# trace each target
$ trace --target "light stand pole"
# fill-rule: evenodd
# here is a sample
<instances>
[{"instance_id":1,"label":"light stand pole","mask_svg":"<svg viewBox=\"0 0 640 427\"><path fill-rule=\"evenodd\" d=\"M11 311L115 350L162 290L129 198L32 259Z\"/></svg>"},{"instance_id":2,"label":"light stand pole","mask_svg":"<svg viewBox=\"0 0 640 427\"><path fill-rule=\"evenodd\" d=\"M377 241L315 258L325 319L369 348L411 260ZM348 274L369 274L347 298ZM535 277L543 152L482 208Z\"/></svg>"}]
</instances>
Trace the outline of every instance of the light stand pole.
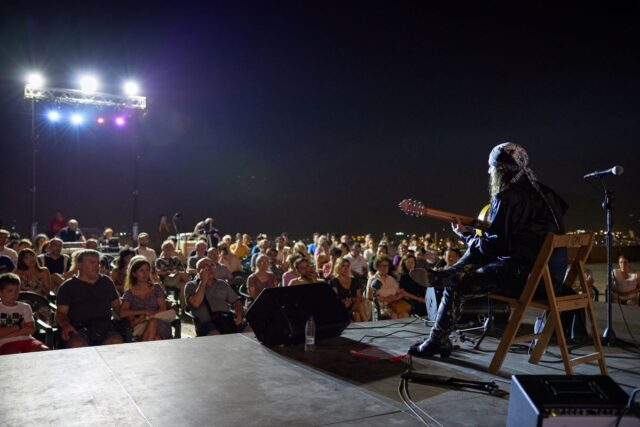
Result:
<instances>
[{"instance_id":1,"label":"light stand pole","mask_svg":"<svg viewBox=\"0 0 640 427\"><path fill-rule=\"evenodd\" d=\"M132 235L132 244L137 240L139 231L139 187L138 183L139 165L140 158L137 147L137 141L134 136L133 143L133 155L134 159L133 176L133 202Z\"/></svg>"},{"instance_id":2,"label":"light stand pole","mask_svg":"<svg viewBox=\"0 0 640 427\"><path fill-rule=\"evenodd\" d=\"M36 220L36 204L37 182L37 144L36 121L36 116L35 112L36 106L35 104L36 100L32 98L31 103L31 133L32 167L32 176L31 199L31 226L30 230L31 234L31 239L35 242L36 235L38 234L37 227L38 229L38 224Z\"/></svg>"}]
</instances>

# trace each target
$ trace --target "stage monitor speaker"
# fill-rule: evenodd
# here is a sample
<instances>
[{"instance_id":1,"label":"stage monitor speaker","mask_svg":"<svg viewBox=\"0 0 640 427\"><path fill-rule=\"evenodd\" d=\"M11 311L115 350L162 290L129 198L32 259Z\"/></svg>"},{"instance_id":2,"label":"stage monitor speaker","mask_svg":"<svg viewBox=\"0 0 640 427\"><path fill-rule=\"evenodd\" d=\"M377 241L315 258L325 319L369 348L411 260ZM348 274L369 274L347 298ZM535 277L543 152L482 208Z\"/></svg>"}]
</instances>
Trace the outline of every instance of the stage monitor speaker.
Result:
<instances>
[{"instance_id":1,"label":"stage monitor speaker","mask_svg":"<svg viewBox=\"0 0 640 427\"><path fill-rule=\"evenodd\" d=\"M627 414L625 409L629 396L609 376L593 375L514 375L512 379L508 409L507 427L569 427L640 426L640 418Z\"/></svg>"},{"instance_id":2,"label":"stage monitor speaker","mask_svg":"<svg viewBox=\"0 0 640 427\"><path fill-rule=\"evenodd\" d=\"M325 283L316 283L312 284L264 289L252 304L246 314L248 322L259 341L267 345L274 345L300 343L304 342L305 336L305 325L310 316L314 316L316 327L316 339L339 336L350 323L350 317L345 307L331 287Z\"/></svg>"}]
</instances>

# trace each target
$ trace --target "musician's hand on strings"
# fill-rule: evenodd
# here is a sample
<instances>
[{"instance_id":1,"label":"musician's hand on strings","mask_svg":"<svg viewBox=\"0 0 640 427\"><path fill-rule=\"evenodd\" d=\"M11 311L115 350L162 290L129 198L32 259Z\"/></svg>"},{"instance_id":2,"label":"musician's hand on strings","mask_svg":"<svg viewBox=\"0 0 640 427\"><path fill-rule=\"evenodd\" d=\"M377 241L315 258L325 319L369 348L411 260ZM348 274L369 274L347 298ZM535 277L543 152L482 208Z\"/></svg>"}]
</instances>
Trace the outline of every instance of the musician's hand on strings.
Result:
<instances>
[{"instance_id":1,"label":"musician's hand on strings","mask_svg":"<svg viewBox=\"0 0 640 427\"><path fill-rule=\"evenodd\" d=\"M452 229L456 235L460 236L461 237L465 235L473 232L473 228L462 224L459 217L454 217L454 222L451 223Z\"/></svg>"}]
</instances>

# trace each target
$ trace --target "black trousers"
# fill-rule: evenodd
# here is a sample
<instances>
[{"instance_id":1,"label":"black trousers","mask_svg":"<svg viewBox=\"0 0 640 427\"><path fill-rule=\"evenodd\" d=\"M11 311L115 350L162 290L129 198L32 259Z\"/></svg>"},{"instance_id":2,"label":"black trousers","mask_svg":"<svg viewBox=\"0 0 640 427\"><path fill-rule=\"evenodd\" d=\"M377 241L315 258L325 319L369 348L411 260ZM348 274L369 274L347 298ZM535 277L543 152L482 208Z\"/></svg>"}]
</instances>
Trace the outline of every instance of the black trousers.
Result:
<instances>
[{"instance_id":1,"label":"black trousers","mask_svg":"<svg viewBox=\"0 0 640 427\"><path fill-rule=\"evenodd\" d=\"M445 342L461 316L461 307L467 297L478 297L494 291L506 296L517 297L522 293L532 267L531 265L497 259L472 251L468 250L457 263L445 270L447 274L435 277L431 285L435 287L443 287L443 292L435 323L431 331L430 340L438 342ZM576 310L562 313L561 318L565 335L573 339L579 339L586 336L585 317L584 310ZM560 296L574 293L572 289L556 286L556 295ZM543 286L539 286L533 298L538 299L546 299L546 293Z\"/></svg>"}]
</instances>

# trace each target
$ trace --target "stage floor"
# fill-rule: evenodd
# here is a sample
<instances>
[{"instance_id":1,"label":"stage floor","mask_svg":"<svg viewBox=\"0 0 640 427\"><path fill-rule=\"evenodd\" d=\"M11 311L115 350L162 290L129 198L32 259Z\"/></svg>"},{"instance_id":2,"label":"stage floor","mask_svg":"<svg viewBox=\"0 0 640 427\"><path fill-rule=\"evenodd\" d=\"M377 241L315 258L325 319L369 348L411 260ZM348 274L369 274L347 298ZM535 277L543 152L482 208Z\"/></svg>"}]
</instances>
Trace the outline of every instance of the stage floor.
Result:
<instances>
[{"instance_id":1,"label":"stage floor","mask_svg":"<svg viewBox=\"0 0 640 427\"><path fill-rule=\"evenodd\" d=\"M422 320L387 321L352 325L342 336L318 342L314 353L305 353L302 345L270 348L260 345L251 334L196 338L57 351L0 357L0 380L3 392L0 401L0 424L4 426L41 425L59 425L248 426L354 425L371 426L421 425L400 400L398 393L399 377L407 368L407 362L363 359L349 353L371 343L390 355L402 354L410 344L427 331ZM417 371L472 380L495 381L503 391L509 391L509 379L512 374L564 374L557 348L552 347L540 365L530 365L525 354L509 354L499 377L485 372L498 341L488 336L480 351L473 351L471 342L463 342L459 351L446 361L413 359L413 367ZM482 392L410 384L411 397L420 407L445 426L502 426L506 422L508 397L495 397ZM627 391L640 385L640 356L615 348L607 348L609 375ZM624 307L625 316L632 331L640 331L640 309ZM620 338L629 338L616 306L614 329ZM577 366L575 374L598 374L597 364ZM604 304L596 304L599 319L605 318ZM389 336L371 341L371 336Z\"/></svg>"}]
</instances>

